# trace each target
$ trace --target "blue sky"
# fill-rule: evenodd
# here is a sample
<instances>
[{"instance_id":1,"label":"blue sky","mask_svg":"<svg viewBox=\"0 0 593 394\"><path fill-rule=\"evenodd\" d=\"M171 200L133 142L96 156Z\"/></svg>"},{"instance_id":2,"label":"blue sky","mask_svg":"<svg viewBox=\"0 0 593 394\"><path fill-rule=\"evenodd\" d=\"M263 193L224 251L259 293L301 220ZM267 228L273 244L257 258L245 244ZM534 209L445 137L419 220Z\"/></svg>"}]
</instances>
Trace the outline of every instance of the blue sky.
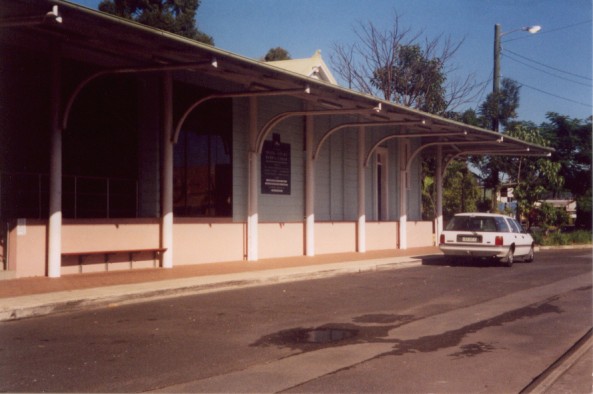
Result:
<instances>
[{"instance_id":1,"label":"blue sky","mask_svg":"<svg viewBox=\"0 0 593 394\"><path fill-rule=\"evenodd\" d=\"M310 57L319 48L325 60L331 67L330 57L333 43L351 44L356 40L353 30L357 23L371 21L380 28L389 29L395 12L399 13L401 25L423 32L427 38L450 35L453 41L465 41L453 60L460 74L474 73L478 81L492 80L494 25L500 24L503 32L507 33L525 26L542 25L541 33L533 35L519 31L504 36L501 63L501 74L522 83L519 119L532 121L538 124L544 121L546 112L551 111L583 120L592 114L592 0L297 0L202 0L197 16L198 28L213 37L217 47L251 58L262 58L270 48L279 46L287 49L293 58ZM100 0L73 0L79 4L95 9ZM491 81L486 88L485 95L492 89Z\"/></svg>"}]
</instances>

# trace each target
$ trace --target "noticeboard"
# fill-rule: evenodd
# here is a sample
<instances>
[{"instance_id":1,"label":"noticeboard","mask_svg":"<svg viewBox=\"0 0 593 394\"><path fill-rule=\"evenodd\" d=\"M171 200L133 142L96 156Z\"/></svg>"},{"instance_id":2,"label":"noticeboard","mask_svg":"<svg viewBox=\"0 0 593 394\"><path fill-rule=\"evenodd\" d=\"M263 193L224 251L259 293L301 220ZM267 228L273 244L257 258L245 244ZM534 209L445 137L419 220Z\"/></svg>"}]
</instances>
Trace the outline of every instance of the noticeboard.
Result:
<instances>
[{"instance_id":1,"label":"noticeboard","mask_svg":"<svg viewBox=\"0 0 593 394\"><path fill-rule=\"evenodd\" d=\"M291 159L290 144L281 142L279 134L273 134L273 139L265 141L263 147L261 157L261 194L287 195L291 195Z\"/></svg>"}]
</instances>

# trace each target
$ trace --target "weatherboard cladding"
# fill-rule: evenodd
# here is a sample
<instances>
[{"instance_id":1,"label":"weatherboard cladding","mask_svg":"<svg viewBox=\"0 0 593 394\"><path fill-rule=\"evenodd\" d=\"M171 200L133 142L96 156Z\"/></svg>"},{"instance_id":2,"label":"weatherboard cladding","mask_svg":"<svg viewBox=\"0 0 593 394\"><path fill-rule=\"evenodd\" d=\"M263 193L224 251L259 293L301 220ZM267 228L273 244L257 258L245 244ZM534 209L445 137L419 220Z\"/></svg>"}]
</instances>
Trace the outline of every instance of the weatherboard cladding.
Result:
<instances>
[{"instance_id":1,"label":"weatherboard cladding","mask_svg":"<svg viewBox=\"0 0 593 394\"><path fill-rule=\"evenodd\" d=\"M315 163L315 196L314 200L316 221L356 221L358 213L358 128L349 128L334 134L325 142ZM304 120L301 115L281 122L272 132L280 135L280 141L291 144L291 195L268 195L259 193L258 213L260 222L298 222L303 220L304 214L305 173L304 130ZM247 213L247 177L249 122L249 99L233 99L233 222L245 221ZM388 181L389 207L388 220L394 221L399 219L398 179L399 181L398 158L399 141L391 140L386 143L389 159ZM294 98L282 97L258 99L258 129L262 127L268 119L281 112L300 110L299 104ZM365 195L367 220L376 220L376 181L373 170L375 163L374 158L366 169ZM412 220L421 220L419 200L420 190L419 174L420 170L416 163L410 172L411 180L411 188L408 192L409 207L408 214ZM330 128L350 120L346 117L329 119L322 116L314 119L314 133L316 141ZM366 148L388 133L386 129L370 128L366 130Z\"/></svg>"}]
</instances>

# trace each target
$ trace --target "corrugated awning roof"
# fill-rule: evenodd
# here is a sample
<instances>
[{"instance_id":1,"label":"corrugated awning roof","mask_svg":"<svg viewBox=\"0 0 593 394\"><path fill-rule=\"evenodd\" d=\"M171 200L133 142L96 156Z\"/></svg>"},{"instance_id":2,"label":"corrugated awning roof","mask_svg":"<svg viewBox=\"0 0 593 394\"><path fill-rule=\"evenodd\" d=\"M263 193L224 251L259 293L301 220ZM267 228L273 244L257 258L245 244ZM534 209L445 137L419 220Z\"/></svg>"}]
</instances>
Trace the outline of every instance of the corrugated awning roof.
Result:
<instances>
[{"instance_id":1,"label":"corrugated awning roof","mask_svg":"<svg viewBox=\"0 0 593 394\"><path fill-rule=\"evenodd\" d=\"M350 127L392 127L394 135L421 139L424 152L439 146L447 157L470 155L514 155L518 156L535 155L549 155L553 149L529 143L488 130L468 125L416 110L312 78L260 61L248 58L176 35L61 0L0 0L0 23L3 33L12 30L34 29L35 34L48 39L48 43L59 42L65 56L86 60L101 68L102 73L142 70L174 69L178 72L199 73L214 81L221 81L220 95L236 96L286 91L290 95L300 99L312 114L335 116L351 115L353 120L340 126L331 132ZM62 23L57 23L52 15L47 15L57 4ZM39 50L50 51L51 46L29 42ZM5 40L10 40L10 35L3 34Z\"/></svg>"}]
</instances>

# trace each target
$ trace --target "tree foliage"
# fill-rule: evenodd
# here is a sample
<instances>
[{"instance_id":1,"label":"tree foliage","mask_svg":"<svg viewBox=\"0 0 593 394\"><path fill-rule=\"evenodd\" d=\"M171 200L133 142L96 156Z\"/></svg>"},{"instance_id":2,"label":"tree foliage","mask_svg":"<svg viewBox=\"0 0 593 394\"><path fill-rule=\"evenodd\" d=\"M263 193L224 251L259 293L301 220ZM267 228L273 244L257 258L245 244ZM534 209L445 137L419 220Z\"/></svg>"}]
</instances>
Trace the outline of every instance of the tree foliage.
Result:
<instances>
[{"instance_id":1,"label":"tree foliage","mask_svg":"<svg viewBox=\"0 0 593 394\"><path fill-rule=\"evenodd\" d=\"M551 191L557 191L561 190L564 184L564 180L560 173L560 164L547 158L521 157L507 157L502 162L504 171L509 177L510 181L518 183L513 193L518 205L517 217L520 217L521 213L528 212ZM528 129L519 126L506 132L508 136L544 146L547 146L547 141L541 136L537 128Z\"/></svg>"},{"instance_id":2,"label":"tree foliage","mask_svg":"<svg viewBox=\"0 0 593 394\"><path fill-rule=\"evenodd\" d=\"M501 84L501 90L497 93L490 93L484 102L479 106L479 112L483 119L483 126L492 129L496 129L497 122L506 128L512 120L517 119L517 110L519 106L520 85L515 81L508 78L503 78Z\"/></svg>"},{"instance_id":3,"label":"tree foliage","mask_svg":"<svg viewBox=\"0 0 593 394\"><path fill-rule=\"evenodd\" d=\"M436 157L432 156L424 156L421 162L422 184L421 196L422 200L422 220L433 220L436 216L436 162Z\"/></svg>"},{"instance_id":4,"label":"tree foliage","mask_svg":"<svg viewBox=\"0 0 593 394\"><path fill-rule=\"evenodd\" d=\"M445 90L443 86L446 80L443 69L443 64L440 58L428 58L428 54L418 45L401 45L395 49L397 59L391 69L381 68L375 70L371 80L372 85L383 92L386 100L392 101L430 113L441 113L446 109Z\"/></svg>"},{"instance_id":5,"label":"tree foliage","mask_svg":"<svg viewBox=\"0 0 593 394\"><path fill-rule=\"evenodd\" d=\"M443 182L443 216L445 220L449 220L454 214L461 212L473 212L477 211L477 205L480 193L477 181L475 176L468 168L466 162L454 161L447 167Z\"/></svg>"},{"instance_id":6,"label":"tree foliage","mask_svg":"<svg viewBox=\"0 0 593 394\"><path fill-rule=\"evenodd\" d=\"M564 116L551 112L547 114L548 122L542 124L542 134L550 141L550 145L555 149L551 159L560 166L559 174L565 179L565 189L571 192L577 203L577 219L575 224L580 228L592 229L592 210L591 206L592 186L592 117L584 121Z\"/></svg>"},{"instance_id":7,"label":"tree foliage","mask_svg":"<svg viewBox=\"0 0 593 394\"><path fill-rule=\"evenodd\" d=\"M547 114L548 122L542 125L542 133L550 142L555 151L552 155L552 160L559 163L561 167L560 173L565 179L565 186L569 190L576 196L583 196L592 186L592 129L591 118L584 122L578 119L574 119L551 112Z\"/></svg>"},{"instance_id":8,"label":"tree foliage","mask_svg":"<svg viewBox=\"0 0 593 394\"><path fill-rule=\"evenodd\" d=\"M546 233L553 227L559 227L567 223L568 223L568 213L563 209L556 208L550 204L544 202L536 206L529 207L531 208L527 215L528 222L530 227L534 225L542 228Z\"/></svg>"},{"instance_id":9,"label":"tree foliage","mask_svg":"<svg viewBox=\"0 0 593 394\"><path fill-rule=\"evenodd\" d=\"M577 216L575 224L577 228L580 228L590 230L593 228L593 200L592 191L590 188L585 194L580 196L576 198L577 206Z\"/></svg>"},{"instance_id":10,"label":"tree foliage","mask_svg":"<svg viewBox=\"0 0 593 394\"><path fill-rule=\"evenodd\" d=\"M140 23L174 33L189 38L212 45L214 45L213 38L197 29L195 19L197 10L200 4L200 0L102 0L99 6L99 10L128 19L134 20Z\"/></svg>"},{"instance_id":11,"label":"tree foliage","mask_svg":"<svg viewBox=\"0 0 593 394\"><path fill-rule=\"evenodd\" d=\"M276 48L271 48L267 53L264 58L265 61L271 61L290 60L291 58L289 52L285 49L281 47L274 47Z\"/></svg>"},{"instance_id":12,"label":"tree foliage","mask_svg":"<svg viewBox=\"0 0 593 394\"><path fill-rule=\"evenodd\" d=\"M519 101L520 86L514 81L505 77L502 81L502 86L498 94L491 93L480 106L478 112L478 117L474 111L467 111L463 114L449 114L449 117L457 117L460 121L481 127L488 128L495 128L498 120L506 129L511 128L515 123ZM502 184L502 178L505 174L505 166L509 159L507 157L487 156L477 156L470 159L471 164L478 169L482 185L486 188L491 190L494 197L500 192ZM498 210L496 198L492 198L490 210L495 213Z\"/></svg>"}]
</instances>

